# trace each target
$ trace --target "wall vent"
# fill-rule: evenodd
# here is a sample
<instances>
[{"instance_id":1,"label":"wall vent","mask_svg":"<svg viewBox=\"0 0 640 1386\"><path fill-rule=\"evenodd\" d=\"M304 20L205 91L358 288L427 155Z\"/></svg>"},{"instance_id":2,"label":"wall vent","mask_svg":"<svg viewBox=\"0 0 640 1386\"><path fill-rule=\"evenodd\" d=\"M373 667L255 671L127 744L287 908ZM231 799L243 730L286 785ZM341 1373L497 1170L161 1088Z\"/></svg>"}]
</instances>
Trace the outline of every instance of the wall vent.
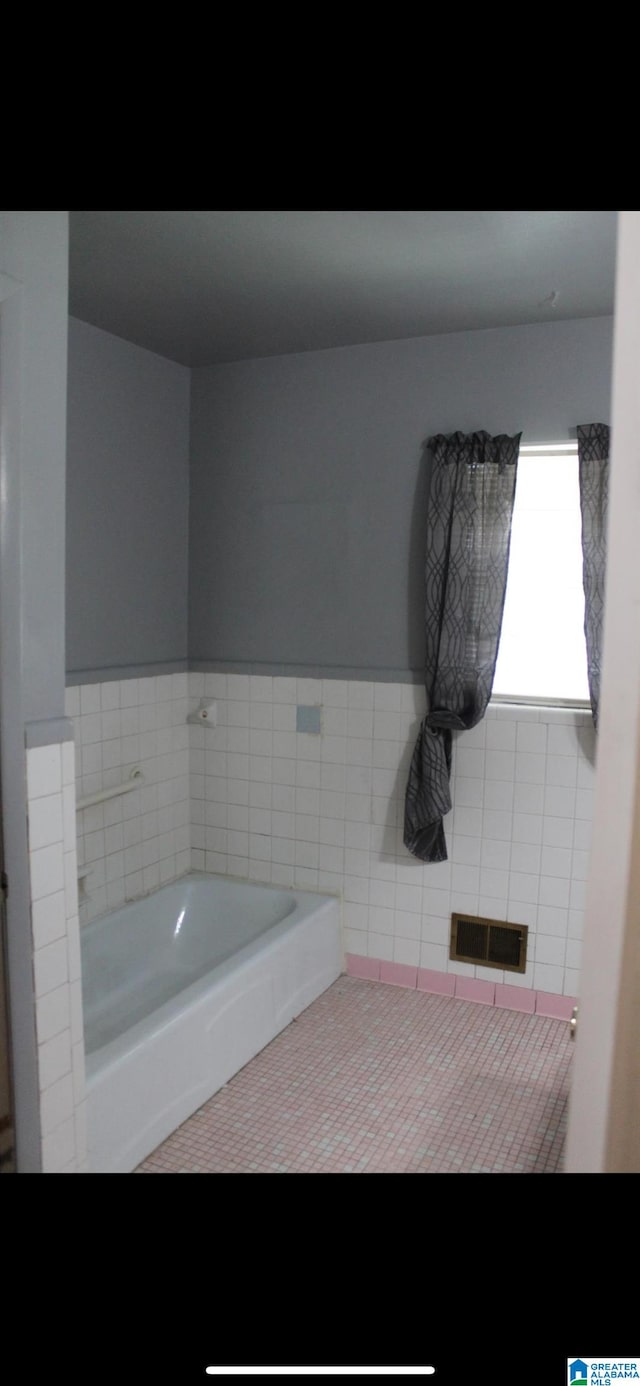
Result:
<instances>
[{"instance_id":1,"label":"wall vent","mask_svg":"<svg viewBox=\"0 0 640 1386\"><path fill-rule=\"evenodd\" d=\"M528 927L454 912L451 917L450 958L460 962L476 963L509 971L525 973L526 962Z\"/></svg>"}]
</instances>

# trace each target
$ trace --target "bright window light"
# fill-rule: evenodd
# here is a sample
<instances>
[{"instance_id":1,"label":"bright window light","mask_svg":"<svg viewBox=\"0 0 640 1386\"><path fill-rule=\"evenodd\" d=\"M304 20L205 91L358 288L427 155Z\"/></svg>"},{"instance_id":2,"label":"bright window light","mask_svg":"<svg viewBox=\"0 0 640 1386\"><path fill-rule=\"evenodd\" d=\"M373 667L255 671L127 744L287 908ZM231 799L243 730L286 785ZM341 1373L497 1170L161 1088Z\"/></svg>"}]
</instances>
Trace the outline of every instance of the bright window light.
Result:
<instances>
[{"instance_id":1,"label":"bright window light","mask_svg":"<svg viewBox=\"0 0 640 1386\"><path fill-rule=\"evenodd\" d=\"M581 523L577 445L566 444L553 447L521 450L519 455L506 596L500 644L493 689L494 696L553 701L589 702L584 617L584 596L582 578Z\"/></svg>"}]
</instances>

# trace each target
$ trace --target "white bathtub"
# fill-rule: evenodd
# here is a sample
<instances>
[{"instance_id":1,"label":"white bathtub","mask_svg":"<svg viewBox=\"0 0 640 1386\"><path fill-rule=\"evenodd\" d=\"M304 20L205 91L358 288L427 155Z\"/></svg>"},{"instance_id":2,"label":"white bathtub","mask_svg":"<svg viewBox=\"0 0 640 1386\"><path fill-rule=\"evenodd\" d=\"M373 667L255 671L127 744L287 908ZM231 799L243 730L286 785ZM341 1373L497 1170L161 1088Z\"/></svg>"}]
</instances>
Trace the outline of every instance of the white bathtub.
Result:
<instances>
[{"instance_id":1,"label":"white bathtub","mask_svg":"<svg viewBox=\"0 0 640 1386\"><path fill-rule=\"evenodd\" d=\"M335 980L342 970L339 901L331 897L246 884L196 872L83 928L81 936L90 1166L92 1172L129 1172Z\"/></svg>"}]
</instances>

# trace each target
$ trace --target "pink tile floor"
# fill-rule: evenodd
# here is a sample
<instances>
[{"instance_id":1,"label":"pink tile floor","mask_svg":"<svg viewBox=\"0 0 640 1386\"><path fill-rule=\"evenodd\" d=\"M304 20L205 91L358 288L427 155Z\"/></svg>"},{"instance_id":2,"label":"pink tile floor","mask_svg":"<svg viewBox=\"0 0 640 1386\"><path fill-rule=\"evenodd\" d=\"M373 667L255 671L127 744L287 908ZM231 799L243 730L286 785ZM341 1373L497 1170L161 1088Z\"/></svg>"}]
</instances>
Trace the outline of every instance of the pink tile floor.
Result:
<instances>
[{"instance_id":1,"label":"pink tile floor","mask_svg":"<svg viewBox=\"0 0 640 1386\"><path fill-rule=\"evenodd\" d=\"M560 1173L565 1130L571 1050L568 1024L562 1021L343 976L140 1165L137 1173L268 1173L483 1172Z\"/></svg>"}]
</instances>

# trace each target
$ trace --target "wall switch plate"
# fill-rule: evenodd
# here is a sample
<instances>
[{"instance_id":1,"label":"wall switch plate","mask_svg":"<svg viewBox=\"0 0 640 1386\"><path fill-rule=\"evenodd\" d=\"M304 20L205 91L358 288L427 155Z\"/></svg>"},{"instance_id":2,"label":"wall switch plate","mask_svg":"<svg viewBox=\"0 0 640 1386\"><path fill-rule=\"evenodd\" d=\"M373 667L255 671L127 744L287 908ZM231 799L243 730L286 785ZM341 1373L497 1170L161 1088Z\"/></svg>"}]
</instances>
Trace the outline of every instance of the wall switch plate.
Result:
<instances>
[{"instance_id":1,"label":"wall switch plate","mask_svg":"<svg viewBox=\"0 0 640 1386\"><path fill-rule=\"evenodd\" d=\"M310 705L297 705L296 712L296 731L301 732L319 735L321 734L321 707Z\"/></svg>"}]
</instances>

